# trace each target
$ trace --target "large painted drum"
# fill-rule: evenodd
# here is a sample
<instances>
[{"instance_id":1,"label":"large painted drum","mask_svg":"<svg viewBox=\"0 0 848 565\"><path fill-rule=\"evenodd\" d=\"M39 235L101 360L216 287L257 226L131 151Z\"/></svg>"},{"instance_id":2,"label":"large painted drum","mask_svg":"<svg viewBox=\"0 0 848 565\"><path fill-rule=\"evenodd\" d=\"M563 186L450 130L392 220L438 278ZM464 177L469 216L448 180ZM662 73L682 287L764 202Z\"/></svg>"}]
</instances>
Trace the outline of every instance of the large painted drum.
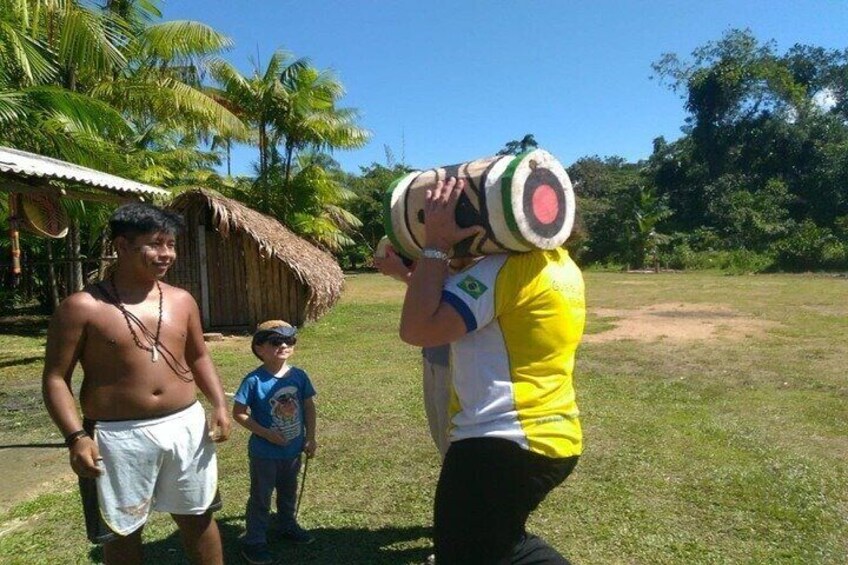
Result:
<instances>
[{"instance_id":1,"label":"large painted drum","mask_svg":"<svg viewBox=\"0 0 848 565\"><path fill-rule=\"evenodd\" d=\"M481 233L457 243L450 253L455 257L524 252L534 249L553 249L563 244L570 234L573 225L575 204L572 186L564 167L548 152L538 149L516 156L497 156L455 165L410 173L398 179L388 188L384 197L384 224L386 233L397 252L410 257L419 257L424 244L424 203L426 191L435 187L438 181L450 178L465 179L466 188L457 205L456 218L459 227L482 226Z\"/></svg>"}]
</instances>

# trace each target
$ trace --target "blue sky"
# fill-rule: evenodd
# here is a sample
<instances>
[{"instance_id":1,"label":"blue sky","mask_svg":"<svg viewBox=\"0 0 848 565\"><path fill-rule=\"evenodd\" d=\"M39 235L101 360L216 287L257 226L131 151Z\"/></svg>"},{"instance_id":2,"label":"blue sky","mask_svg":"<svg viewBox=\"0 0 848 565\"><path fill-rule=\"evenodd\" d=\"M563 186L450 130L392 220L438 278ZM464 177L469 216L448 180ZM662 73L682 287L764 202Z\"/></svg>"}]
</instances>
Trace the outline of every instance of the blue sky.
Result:
<instances>
[{"instance_id":1,"label":"blue sky","mask_svg":"<svg viewBox=\"0 0 848 565\"><path fill-rule=\"evenodd\" d=\"M172 0L161 5L165 19L198 19L231 37L236 45L225 57L247 74L257 59L263 66L278 47L311 61L316 68L333 70L348 91L339 106L357 108L361 114L360 124L374 134L367 148L333 154L345 170L355 172L373 162L386 164L386 146L398 160L420 169L462 162L494 154L509 141L530 133L566 166L585 155L620 156L633 161L649 156L654 137L679 138L685 115L681 98L651 77L651 64L668 51L683 56L731 28L750 28L759 40L775 39L780 54L797 42L840 50L848 47L848 2L840 0L703 1L447 0L301 0L228 1L224 0ZM233 152L233 174L250 173L256 149L245 147Z\"/></svg>"}]
</instances>

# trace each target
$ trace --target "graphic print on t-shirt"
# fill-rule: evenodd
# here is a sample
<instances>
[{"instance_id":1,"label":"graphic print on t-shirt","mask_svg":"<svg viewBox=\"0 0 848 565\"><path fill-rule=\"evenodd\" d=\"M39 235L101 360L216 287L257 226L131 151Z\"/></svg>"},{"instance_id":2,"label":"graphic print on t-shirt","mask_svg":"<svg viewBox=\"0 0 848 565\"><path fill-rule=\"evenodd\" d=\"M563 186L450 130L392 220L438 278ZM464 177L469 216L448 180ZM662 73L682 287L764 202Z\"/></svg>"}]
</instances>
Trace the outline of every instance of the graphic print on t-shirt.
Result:
<instances>
[{"instance_id":1,"label":"graphic print on t-shirt","mask_svg":"<svg viewBox=\"0 0 848 565\"><path fill-rule=\"evenodd\" d=\"M269 401L272 420L271 429L278 432L285 437L288 442L301 435L300 410L297 393L297 388L293 386L282 387L282 388L275 392Z\"/></svg>"}]
</instances>

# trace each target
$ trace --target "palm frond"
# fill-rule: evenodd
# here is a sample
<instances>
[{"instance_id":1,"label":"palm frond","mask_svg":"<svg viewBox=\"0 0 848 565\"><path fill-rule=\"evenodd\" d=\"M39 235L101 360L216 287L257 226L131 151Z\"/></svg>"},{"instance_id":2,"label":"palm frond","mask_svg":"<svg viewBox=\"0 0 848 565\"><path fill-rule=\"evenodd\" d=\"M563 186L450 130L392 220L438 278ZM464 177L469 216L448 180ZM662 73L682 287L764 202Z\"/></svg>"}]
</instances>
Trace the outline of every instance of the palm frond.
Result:
<instances>
[{"instance_id":1,"label":"palm frond","mask_svg":"<svg viewBox=\"0 0 848 565\"><path fill-rule=\"evenodd\" d=\"M142 57L151 56L161 61L187 61L206 56L216 54L233 46L233 42L230 38L207 25L193 21L182 20L164 22L148 26L140 32L137 38L137 43Z\"/></svg>"},{"instance_id":2,"label":"palm frond","mask_svg":"<svg viewBox=\"0 0 848 565\"><path fill-rule=\"evenodd\" d=\"M131 128L119 111L109 104L86 95L73 92L59 87L47 86L28 88L23 93L28 104L42 112L62 121L67 124L70 130L92 134L104 137L127 135L131 133Z\"/></svg>"},{"instance_id":3,"label":"palm frond","mask_svg":"<svg viewBox=\"0 0 848 565\"><path fill-rule=\"evenodd\" d=\"M222 85L223 90L221 92L228 101L229 106L237 111L245 111L246 107L250 106L252 99L256 96L254 88L250 81L243 76L239 71L229 63L221 59L212 59L208 64L212 77Z\"/></svg>"},{"instance_id":4,"label":"palm frond","mask_svg":"<svg viewBox=\"0 0 848 565\"><path fill-rule=\"evenodd\" d=\"M23 120L27 110L25 103L25 96L20 91L0 91L0 126L7 125L17 121ZM0 139L3 139L3 134L0 130Z\"/></svg>"},{"instance_id":5,"label":"palm frond","mask_svg":"<svg viewBox=\"0 0 848 565\"><path fill-rule=\"evenodd\" d=\"M82 67L105 71L125 66L126 60L118 46L124 42L129 32L125 23L116 15L105 17L101 14L88 9L70 1L65 7L62 17L59 42L57 50L64 67Z\"/></svg>"},{"instance_id":6,"label":"palm frond","mask_svg":"<svg viewBox=\"0 0 848 565\"><path fill-rule=\"evenodd\" d=\"M145 116L152 120L177 129L187 127L193 129L211 127L223 135L229 135L236 138L246 137L248 133L245 125L237 116L203 92L172 77L158 77L152 73L144 77L124 78L99 84L91 92L92 96L105 100L136 117Z\"/></svg>"},{"instance_id":7,"label":"palm frond","mask_svg":"<svg viewBox=\"0 0 848 565\"><path fill-rule=\"evenodd\" d=\"M273 81L277 80L281 80L280 75L286 73L290 69L308 66L308 61L304 59L300 59L290 62L293 58L292 54L283 50L277 50L272 56L261 79L264 83L269 84ZM256 73L258 76L258 68Z\"/></svg>"},{"instance_id":8,"label":"palm frond","mask_svg":"<svg viewBox=\"0 0 848 565\"><path fill-rule=\"evenodd\" d=\"M176 108L205 119L207 123L222 133L238 136L247 135L247 130L244 124L238 117L204 93L185 84L172 79L165 79L161 85L165 94L172 93L171 100Z\"/></svg>"},{"instance_id":9,"label":"palm frond","mask_svg":"<svg viewBox=\"0 0 848 565\"><path fill-rule=\"evenodd\" d=\"M339 206L333 205L328 205L324 208L327 214L333 222L343 230L349 232L361 227L363 224L361 220L349 211Z\"/></svg>"},{"instance_id":10,"label":"palm frond","mask_svg":"<svg viewBox=\"0 0 848 565\"><path fill-rule=\"evenodd\" d=\"M50 59L48 50L40 43L27 35L13 22L0 17L0 65L7 76L15 74L15 68L24 80L19 85L25 86L49 80L55 74L56 70Z\"/></svg>"}]
</instances>

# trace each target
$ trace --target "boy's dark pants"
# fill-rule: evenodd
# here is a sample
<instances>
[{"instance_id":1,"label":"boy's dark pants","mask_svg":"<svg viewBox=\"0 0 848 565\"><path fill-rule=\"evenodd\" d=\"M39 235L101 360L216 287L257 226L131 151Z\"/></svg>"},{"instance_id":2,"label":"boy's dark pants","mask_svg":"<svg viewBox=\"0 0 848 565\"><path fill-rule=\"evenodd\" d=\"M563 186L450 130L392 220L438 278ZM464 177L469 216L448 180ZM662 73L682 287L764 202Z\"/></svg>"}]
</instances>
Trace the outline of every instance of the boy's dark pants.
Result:
<instances>
[{"instance_id":1,"label":"boy's dark pants","mask_svg":"<svg viewBox=\"0 0 848 565\"><path fill-rule=\"evenodd\" d=\"M446 455L437 488L435 502L434 539L436 563L440 565L567 564L567 560L540 538L526 533L525 525L529 515L553 488L565 480L577 463L578 456L558 459L550 458L527 451L512 441L496 438L473 438L452 443Z\"/></svg>"},{"instance_id":2,"label":"boy's dark pants","mask_svg":"<svg viewBox=\"0 0 848 565\"><path fill-rule=\"evenodd\" d=\"M295 525L295 509L298 483L297 479L301 463L300 457L293 459L267 459L250 457L250 493L246 511L246 532L243 540L245 544L265 544L270 518L270 506L272 494L276 488L277 519L281 529L285 531Z\"/></svg>"}]
</instances>

